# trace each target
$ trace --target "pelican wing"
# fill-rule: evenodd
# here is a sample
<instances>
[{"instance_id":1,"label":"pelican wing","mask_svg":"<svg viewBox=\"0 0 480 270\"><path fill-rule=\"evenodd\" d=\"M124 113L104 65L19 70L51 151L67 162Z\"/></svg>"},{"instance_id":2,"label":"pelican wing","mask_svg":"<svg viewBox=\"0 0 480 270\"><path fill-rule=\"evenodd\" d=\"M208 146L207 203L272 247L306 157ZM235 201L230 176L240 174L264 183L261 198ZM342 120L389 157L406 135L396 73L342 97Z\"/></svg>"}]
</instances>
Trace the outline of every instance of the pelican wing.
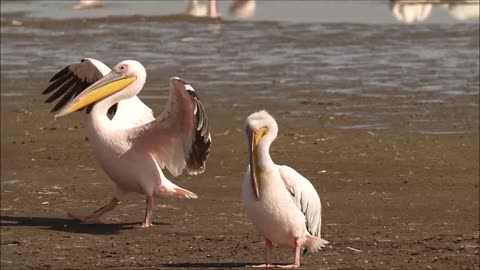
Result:
<instances>
[{"instance_id":1,"label":"pelican wing","mask_svg":"<svg viewBox=\"0 0 480 270\"><path fill-rule=\"evenodd\" d=\"M101 62L97 60L89 58L84 58L78 63L72 64L67 66L55 74L50 80L51 83L41 94L51 94L45 101L46 104L58 100L56 104L52 109L51 112L56 112L62 108L67 103L89 86L111 71L111 69ZM116 110L116 104L109 110L110 114ZM90 111L94 104L87 106L87 113Z\"/></svg>"},{"instance_id":2,"label":"pelican wing","mask_svg":"<svg viewBox=\"0 0 480 270\"><path fill-rule=\"evenodd\" d=\"M320 237L321 223L321 206L320 199L315 189L308 179L307 179L293 169L287 166L279 166L280 175L287 189L290 193L294 202L299 210L304 214L306 221L306 226L309 233L314 236Z\"/></svg>"},{"instance_id":3,"label":"pelican wing","mask_svg":"<svg viewBox=\"0 0 480 270\"><path fill-rule=\"evenodd\" d=\"M189 84L176 77L170 78L170 92L168 101L166 107L160 116L154 120L144 125L130 129L130 138L134 146L151 154L156 160L162 169L166 167L174 176L180 175L184 170L189 174L198 174L204 172L205 168L205 164L210 150L211 140L209 129L208 119L203 107L194 89Z\"/></svg>"}]
</instances>

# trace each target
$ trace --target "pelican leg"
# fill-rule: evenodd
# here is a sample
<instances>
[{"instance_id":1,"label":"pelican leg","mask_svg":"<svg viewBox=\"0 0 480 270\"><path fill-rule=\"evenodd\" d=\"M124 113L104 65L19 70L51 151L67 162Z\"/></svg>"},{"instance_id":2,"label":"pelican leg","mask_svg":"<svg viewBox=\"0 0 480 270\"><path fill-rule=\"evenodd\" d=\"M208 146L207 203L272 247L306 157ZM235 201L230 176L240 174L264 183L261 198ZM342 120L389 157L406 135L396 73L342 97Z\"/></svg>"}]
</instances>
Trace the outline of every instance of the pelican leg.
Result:
<instances>
[{"instance_id":1,"label":"pelican leg","mask_svg":"<svg viewBox=\"0 0 480 270\"><path fill-rule=\"evenodd\" d=\"M153 225L151 219L152 221L152 211L154 203L154 201L153 196L149 195L151 196L146 196L146 209L145 218L143 224L139 227L145 228L152 227Z\"/></svg>"},{"instance_id":2,"label":"pelican leg","mask_svg":"<svg viewBox=\"0 0 480 270\"><path fill-rule=\"evenodd\" d=\"M299 238L295 238L294 240L295 250L295 260L294 264L290 265L282 265L278 267L285 268L296 268L300 267L300 256L301 246L301 242Z\"/></svg>"},{"instance_id":3,"label":"pelican leg","mask_svg":"<svg viewBox=\"0 0 480 270\"><path fill-rule=\"evenodd\" d=\"M73 218L79 220L83 222L98 224L104 223L99 219L103 214L112 210L118 205L120 201L115 197L113 197L111 201L106 205L96 210L91 214L86 216L82 215L79 215L68 212L68 215Z\"/></svg>"},{"instance_id":4,"label":"pelican leg","mask_svg":"<svg viewBox=\"0 0 480 270\"><path fill-rule=\"evenodd\" d=\"M272 243L269 239L265 239L266 248L265 249L265 264L251 266L251 267L258 268L262 268L275 267L272 263L272 247L273 247Z\"/></svg>"},{"instance_id":5,"label":"pelican leg","mask_svg":"<svg viewBox=\"0 0 480 270\"><path fill-rule=\"evenodd\" d=\"M217 10L217 5L216 0L209 0L208 13L208 17L211 18L216 18L218 17Z\"/></svg>"},{"instance_id":6,"label":"pelican leg","mask_svg":"<svg viewBox=\"0 0 480 270\"><path fill-rule=\"evenodd\" d=\"M267 267L272 266L272 246L273 246L271 241L267 239L265 240L266 244L265 259L265 263Z\"/></svg>"}]
</instances>

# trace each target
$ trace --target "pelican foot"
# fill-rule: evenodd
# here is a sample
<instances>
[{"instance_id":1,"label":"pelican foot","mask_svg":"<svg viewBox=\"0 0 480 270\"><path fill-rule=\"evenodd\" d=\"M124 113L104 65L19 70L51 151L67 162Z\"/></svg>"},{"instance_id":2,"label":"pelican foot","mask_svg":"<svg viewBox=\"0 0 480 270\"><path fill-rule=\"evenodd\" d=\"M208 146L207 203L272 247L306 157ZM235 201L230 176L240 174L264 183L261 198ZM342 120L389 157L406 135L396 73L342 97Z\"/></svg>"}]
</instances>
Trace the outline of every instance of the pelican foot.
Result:
<instances>
[{"instance_id":1,"label":"pelican foot","mask_svg":"<svg viewBox=\"0 0 480 270\"><path fill-rule=\"evenodd\" d=\"M276 267L275 265L271 264L263 264L259 265L251 265L245 266L248 268L271 268Z\"/></svg>"},{"instance_id":2,"label":"pelican foot","mask_svg":"<svg viewBox=\"0 0 480 270\"><path fill-rule=\"evenodd\" d=\"M135 224L135 228L147 228L155 226L151 223L148 223L144 222L144 223L136 225Z\"/></svg>"},{"instance_id":3,"label":"pelican foot","mask_svg":"<svg viewBox=\"0 0 480 270\"><path fill-rule=\"evenodd\" d=\"M80 215L74 214L70 212L67 212L68 216L79 221L92 224L104 224L99 218L95 217Z\"/></svg>"},{"instance_id":4,"label":"pelican foot","mask_svg":"<svg viewBox=\"0 0 480 270\"><path fill-rule=\"evenodd\" d=\"M194 193L182 188L173 188L175 196L180 197L178 198L182 198L195 199L199 197Z\"/></svg>"},{"instance_id":5,"label":"pelican foot","mask_svg":"<svg viewBox=\"0 0 480 270\"><path fill-rule=\"evenodd\" d=\"M290 265L277 265L277 267L282 268L288 268L286 269L293 268L297 268L301 266L296 264L292 264Z\"/></svg>"}]
</instances>

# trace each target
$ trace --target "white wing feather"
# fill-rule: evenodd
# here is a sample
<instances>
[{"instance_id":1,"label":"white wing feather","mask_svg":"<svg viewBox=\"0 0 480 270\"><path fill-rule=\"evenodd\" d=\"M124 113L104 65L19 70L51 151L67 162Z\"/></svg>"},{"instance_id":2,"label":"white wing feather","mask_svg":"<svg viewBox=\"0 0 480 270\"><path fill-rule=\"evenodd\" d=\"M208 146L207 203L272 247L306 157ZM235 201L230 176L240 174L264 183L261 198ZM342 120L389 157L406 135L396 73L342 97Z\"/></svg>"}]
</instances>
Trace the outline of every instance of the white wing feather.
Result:
<instances>
[{"instance_id":1,"label":"white wing feather","mask_svg":"<svg viewBox=\"0 0 480 270\"><path fill-rule=\"evenodd\" d=\"M84 81L92 82L92 83L96 81L102 77L98 77L98 71L102 76L106 75L112 70L102 62L98 60L91 58L84 58L80 63L74 64L70 66L70 70L80 78Z\"/></svg>"},{"instance_id":2,"label":"white wing feather","mask_svg":"<svg viewBox=\"0 0 480 270\"><path fill-rule=\"evenodd\" d=\"M170 79L170 92L168 101L166 107L160 116L154 120L141 126L129 129L130 139L133 143L133 147L137 147L152 154L162 169L166 167L174 176L178 176L185 170L191 174L203 173L205 166L205 162L208 156L211 142L207 118L202 105L199 101L193 88L182 80L175 77Z\"/></svg>"},{"instance_id":3,"label":"white wing feather","mask_svg":"<svg viewBox=\"0 0 480 270\"><path fill-rule=\"evenodd\" d=\"M320 237L321 225L321 204L319 196L315 189L308 179L307 179L293 169L287 166L279 166L280 175L285 185L297 207L305 216L307 229L311 235Z\"/></svg>"}]
</instances>

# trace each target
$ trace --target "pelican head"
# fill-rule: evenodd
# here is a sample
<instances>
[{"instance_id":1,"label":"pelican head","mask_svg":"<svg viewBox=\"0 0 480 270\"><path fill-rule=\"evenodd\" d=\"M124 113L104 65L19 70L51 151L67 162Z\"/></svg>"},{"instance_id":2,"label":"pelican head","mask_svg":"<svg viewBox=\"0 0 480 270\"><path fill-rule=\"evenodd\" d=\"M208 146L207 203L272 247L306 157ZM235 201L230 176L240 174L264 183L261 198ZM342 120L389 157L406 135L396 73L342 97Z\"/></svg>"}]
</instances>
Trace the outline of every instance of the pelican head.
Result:
<instances>
[{"instance_id":1,"label":"pelican head","mask_svg":"<svg viewBox=\"0 0 480 270\"><path fill-rule=\"evenodd\" d=\"M269 155L269 148L271 144L276 137L278 132L278 126L274 118L266 111L262 110L254 113L249 116L246 121L246 132L249 145L250 169L252 186L257 200L260 200L261 178L261 172L266 166L268 161L272 162Z\"/></svg>"},{"instance_id":2,"label":"pelican head","mask_svg":"<svg viewBox=\"0 0 480 270\"><path fill-rule=\"evenodd\" d=\"M83 108L93 103L104 99L111 96L114 101L112 105L117 102L137 95L144 85L146 78L146 71L142 64L137 61L131 60L125 60L116 65L113 70L102 78L91 85L83 91L76 97L64 106L54 117L57 118L64 116Z\"/></svg>"}]
</instances>

